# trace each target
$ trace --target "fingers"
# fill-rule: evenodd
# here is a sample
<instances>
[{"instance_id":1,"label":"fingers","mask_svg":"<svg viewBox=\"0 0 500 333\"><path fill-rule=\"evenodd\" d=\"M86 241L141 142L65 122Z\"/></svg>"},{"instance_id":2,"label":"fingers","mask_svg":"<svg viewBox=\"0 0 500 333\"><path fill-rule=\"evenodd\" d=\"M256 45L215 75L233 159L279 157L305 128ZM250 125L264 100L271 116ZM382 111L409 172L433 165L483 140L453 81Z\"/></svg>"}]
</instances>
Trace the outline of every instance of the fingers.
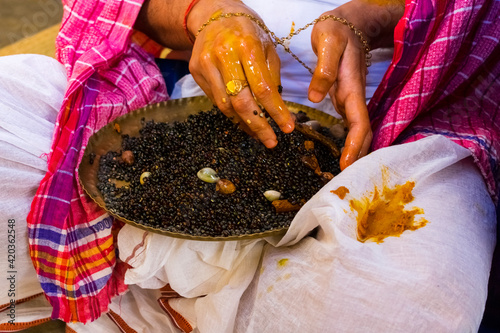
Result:
<instances>
[{"instance_id":1,"label":"fingers","mask_svg":"<svg viewBox=\"0 0 500 333\"><path fill-rule=\"evenodd\" d=\"M256 51L257 47L253 47L248 58L256 58L256 62L247 58L242 60L244 66L242 67L239 59L243 58L239 53L227 53L223 50L216 50L217 57L219 61L219 68L223 82L228 82L232 80L240 80L244 81L248 80L249 86L244 88L234 96L229 96L232 107L245 124L266 147L271 148L277 145L276 135L265 117L260 117L260 109L255 100L252 91L257 96L253 90L256 83L259 85L265 85L265 82L259 82L259 78L260 68L262 64L266 64L266 60L262 53ZM272 117L272 111L268 109L266 103L261 103ZM266 65L265 70L268 72L267 79L272 80Z\"/></svg>"},{"instance_id":2,"label":"fingers","mask_svg":"<svg viewBox=\"0 0 500 333\"><path fill-rule=\"evenodd\" d=\"M206 55L203 62L197 66L201 67L201 71L194 68L190 70L195 80L202 89L212 101L221 111L225 115L234 123L239 124L239 127L252 137L256 138L256 136L243 121L239 115L234 110L229 97L226 93L224 82L218 70L211 62L210 55ZM199 73L204 73L204 77Z\"/></svg>"},{"instance_id":3,"label":"fingers","mask_svg":"<svg viewBox=\"0 0 500 333\"><path fill-rule=\"evenodd\" d=\"M272 52L268 51L267 57L261 51L250 45L244 53L240 54L244 70L253 94L257 100L266 110L283 132L288 133L292 132L294 128L294 122L287 107L283 101L279 92L278 86L280 85L279 76L279 59L275 51Z\"/></svg>"},{"instance_id":4,"label":"fingers","mask_svg":"<svg viewBox=\"0 0 500 333\"><path fill-rule=\"evenodd\" d=\"M340 161L340 165L342 170L354 162L361 157L367 154L371 143L372 135L370 122L367 109L365 96L366 76L366 67L364 63L364 54L358 48L354 47L348 46L344 52L344 56L340 64L337 85L335 92L335 104L341 114L345 114L345 118L349 129L344 148Z\"/></svg>"},{"instance_id":5,"label":"fingers","mask_svg":"<svg viewBox=\"0 0 500 333\"><path fill-rule=\"evenodd\" d=\"M334 83L337 79L340 60L347 43L346 39L339 38L328 30L330 22L320 22L314 27L312 35L312 43L313 49L318 57L318 62L311 81L308 92L308 98L313 102L318 103L322 101Z\"/></svg>"},{"instance_id":6,"label":"fingers","mask_svg":"<svg viewBox=\"0 0 500 333\"><path fill-rule=\"evenodd\" d=\"M270 73L272 80L273 84L277 86L281 85L281 79L280 74L281 62L279 57L273 44L270 44L266 49L266 51L267 67Z\"/></svg>"},{"instance_id":7,"label":"fingers","mask_svg":"<svg viewBox=\"0 0 500 333\"><path fill-rule=\"evenodd\" d=\"M190 69L194 78L205 92L221 110L226 115L242 121L243 125L268 148L274 147L277 143L276 136L267 119L261 116L260 106L264 107L283 132L290 133L294 128L294 122L278 90L280 83L280 61L270 37L262 32L254 23L245 19L234 18L230 21L218 21L218 25L212 25L199 35L193 49L193 56L190 63ZM241 80L249 85L236 91L236 95L229 96L226 90L226 84L233 80Z\"/></svg>"},{"instance_id":8,"label":"fingers","mask_svg":"<svg viewBox=\"0 0 500 333\"><path fill-rule=\"evenodd\" d=\"M211 63L212 61L208 54L200 64L201 70L202 71L189 68L195 80L201 88L218 108L228 117L238 123L239 117L233 109L228 96L225 91L223 80L219 72ZM201 75L202 72L205 75Z\"/></svg>"},{"instance_id":9,"label":"fingers","mask_svg":"<svg viewBox=\"0 0 500 333\"><path fill-rule=\"evenodd\" d=\"M233 50L223 45L215 48L201 57L199 63L193 63L193 76L200 86L220 109L225 115L234 119L240 123L242 128L248 133L262 142L266 147L271 148L277 145L276 135L265 117L260 117L261 111L249 87L245 87L236 96L229 96L226 92L226 83L232 80L247 80L249 75L246 74L240 62L240 55ZM259 59L264 63L267 71L267 60L262 54ZM269 72L267 80L278 80L273 77ZM276 62L275 59L270 62Z\"/></svg>"},{"instance_id":10,"label":"fingers","mask_svg":"<svg viewBox=\"0 0 500 333\"><path fill-rule=\"evenodd\" d=\"M372 136L369 118L365 98L366 76L365 53L359 46L356 38L348 28L341 25L337 22L329 20L317 23L313 30L311 38L313 50L318 55L318 62L309 87L308 96L312 102L321 102L328 92L331 96L333 104L338 113L342 115L349 129L344 148L340 161L340 165L342 170L367 153L371 143Z\"/></svg>"},{"instance_id":11,"label":"fingers","mask_svg":"<svg viewBox=\"0 0 500 333\"><path fill-rule=\"evenodd\" d=\"M346 101L346 119L348 124L349 130L345 143L344 149L340 159L340 165L342 171L361 157L367 154L371 143L372 135L371 128L366 105L364 95L354 94L350 94Z\"/></svg>"},{"instance_id":12,"label":"fingers","mask_svg":"<svg viewBox=\"0 0 500 333\"><path fill-rule=\"evenodd\" d=\"M265 117L260 117L261 111L254 99L252 93L248 87L241 91L238 95L231 97L231 102L234 108L242 119L243 123L256 135L257 139L263 143L268 148L272 148L276 146L278 142L277 141L276 135Z\"/></svg>"}]
</instances>

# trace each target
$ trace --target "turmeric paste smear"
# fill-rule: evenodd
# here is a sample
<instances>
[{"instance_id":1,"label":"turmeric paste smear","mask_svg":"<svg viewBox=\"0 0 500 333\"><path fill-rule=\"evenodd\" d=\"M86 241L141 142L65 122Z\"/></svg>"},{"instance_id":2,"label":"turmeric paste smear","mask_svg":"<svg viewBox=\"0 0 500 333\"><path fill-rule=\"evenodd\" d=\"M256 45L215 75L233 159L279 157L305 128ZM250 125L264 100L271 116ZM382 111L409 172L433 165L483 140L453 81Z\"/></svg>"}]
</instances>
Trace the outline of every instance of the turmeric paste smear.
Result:
<instances>
[{"instance_id":1,"label":"turmeric paste smear","mask_svg":"<svg viewBox=\"0 0 500 333\"><path fill-rule=\"evenodd\" d=\"M412 193L415 183L408 180L404 185L397 185L392 189L384 185L381 194L375 186L373 199L363 198L362 200L350 199L350 204L351 210L358 212L357 221L357 236L359 241L364 242L368 240L372 240L378 243L382 243L385 238L391 236L395 236L399 237L405 230L415 230L426 225L428 221L422 218L417 222L415 219L415 215L424 213L423 209L415 207L410 210L405 210L404 206L414 200Z\"/></svg>"},{"instance_id":2,"label":"turmeric paste smear","mask_svg":"<svg viewBox=\"0 0 500 333\"><path fill-rule=\"evenodd\" d=\"M346 194L350 193L349 192L349 188L348 190L345 186L341 186L335 190L331 190L330 192L336 194L342 201L345 198Z\"/></svg>"}]
</instances>

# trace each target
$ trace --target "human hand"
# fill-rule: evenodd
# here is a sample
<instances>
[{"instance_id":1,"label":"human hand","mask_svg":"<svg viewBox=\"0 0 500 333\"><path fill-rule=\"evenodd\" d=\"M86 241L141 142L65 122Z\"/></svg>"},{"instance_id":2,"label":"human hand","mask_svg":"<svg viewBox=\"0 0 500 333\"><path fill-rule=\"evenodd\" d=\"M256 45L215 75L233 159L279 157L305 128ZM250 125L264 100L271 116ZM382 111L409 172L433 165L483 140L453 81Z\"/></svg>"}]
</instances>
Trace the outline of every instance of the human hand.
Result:
<instances>
[{"instance_id":1,"label":"human hand","mask_svg":"<svg viewBox=\"0 0 500 333\"><path fill-rule=\"evenodd\" d=\"M227 116L235 122L239 122L243 129L262 142L266 147L271 148L277 145L276 136L265 117L260 117L261 112L258 103L264 107L268 113L275 121L283 132L288 133L294 130L294 122L278 91L280 83L280 61L270 36L253 20L247 17L238 17L220 18L207 25L198 35L198 29L212 17L216 17L223 13L246 13L261 21L258 15L239 1L223 0L216 1L200 0L192 9L188 17L188 29L192 35L196 37L189 67L194 79L213 102ZM240 80L249 84L245 87L232 97L226 91L226 84L233 80Z\"/></svg>"},{"instance_id":2,"label":"human hand","mask_svg":"<svg viewBox=\"0 0 500 333\"><path fill-rule=\"evenodd\" d=\"M342 170L367 153L371 144L372 134L365 98L366 78L367 71L365 53L363 46L358 36L346 26L331 19L327 19L316 24L313 29L311 39L313 50L318 57L318 62L309 87L308 98L314 102L320 102L329 93L335 108L344 119L349 129L344 148L340 161L340 166ZM369 40L371 48L391 46L394 28L404 11L404 1L398 0L375 1L371 0L353 0L333 10L322 14L345 18L364 34L364 38L371 37Z\"/></svg>"},{"instance_id":3,"label":"human hand","mask_svg":"<svg viewBox=\"0 0 500 333\"><path fill-rule=\"evenodd\" d=\"M326 20L318 23L314 26L311 39L313 50L318 57L318 62L309 87L308 98L314 102L320 102L328 92L335 108L344 119L349 130L340 161L340 166L342 170L367 153L371 143L372 135L365 98L366 77L367 71L364 51L358 37L347 27L333 20ZM333 10L322 15L331 15L342 17Z\"/></svg>"}]
</instances>

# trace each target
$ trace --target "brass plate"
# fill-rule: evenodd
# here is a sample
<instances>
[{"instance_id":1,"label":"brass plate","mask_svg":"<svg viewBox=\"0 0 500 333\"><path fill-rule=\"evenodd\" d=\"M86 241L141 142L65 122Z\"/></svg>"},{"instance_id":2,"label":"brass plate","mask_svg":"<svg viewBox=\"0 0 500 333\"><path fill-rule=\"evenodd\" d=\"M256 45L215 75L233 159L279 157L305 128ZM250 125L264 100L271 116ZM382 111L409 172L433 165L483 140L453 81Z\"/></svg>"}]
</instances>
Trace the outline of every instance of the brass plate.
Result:
<instances>
[{"instance_id":1,"label":"brass plate","mask_svg":"<svg viewBox=\"0 0 500 333\"><path fill-rule=\"evenodd\" d=\"M140 119L145 117L145 121L168 122L183 121L190 115L195 114L201 111L211 110L213 106L212 102L205 96L195 97L171 100L139 109L117 118L99 130L90 138L78 169L80 183L85 192L101 207L114 217L126 223L151 232L177 238L205 241L224 241L250 239L254 239L284 234L288 228L270 230L265 232L225 237L194 236L187 234L175 233L143 225L125 218L109 211L105 205L102 195L97 187L97 179L100 157L110 151L117 151L121 150L122 139L121 135L126 134L132 137L139 135L139 131L142 127ZM312 119L319 121L323 126L328 127L340 122L340 120L318 110L292 102L285 102L291 112L303 111ZM90 164L90 157L91 153L95 154L94 162ZM120 134L114 129L117 123L120 129Z\"/></svg>"}]
</instances>

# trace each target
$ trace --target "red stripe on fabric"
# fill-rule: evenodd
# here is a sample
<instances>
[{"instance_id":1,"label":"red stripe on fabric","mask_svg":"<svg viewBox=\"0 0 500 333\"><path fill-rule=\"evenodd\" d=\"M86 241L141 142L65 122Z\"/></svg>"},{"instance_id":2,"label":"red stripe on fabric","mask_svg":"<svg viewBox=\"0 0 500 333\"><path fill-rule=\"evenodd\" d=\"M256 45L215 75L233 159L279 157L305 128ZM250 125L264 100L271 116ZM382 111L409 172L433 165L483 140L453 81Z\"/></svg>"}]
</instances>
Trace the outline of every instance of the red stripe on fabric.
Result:
<instances>
[{"instance_id":1,"label":"red stripe on fabric","mask_svg":"<svg viewBox=\"0 0 500 333\"><path fill-rule=\"evenodd\" d=\"M115 323L122 333L138 333L134 329L127 324L123 318L111 310L107 314L110 319Z\"/></svg>"},{"instance_id":2,"label":"red stripe on fabric","mask_svg":"<svg viewBox=\"0 0 500 333\"><path fill-rule=\"evenodd\" d=\"M193 329L191 325L181 314L176 311L170 306L169 301L167 298L161 297L157 300L162 309L169 315L173 322L179 329L185 333L188 333L193 331Z\"/></svg>"},{"instance_id":3,"label":"red stripe on fabric","mask_svg":"<svg viewBox=\"0 0 500 333\"><path fill-rule=\"evenodd\" d=\"M160 292L163 297L168 298L175 298L182 297L176 291L171 288L170 284L166 284L165 286L159 289Z\"/></svg>"},{"instance_id":4,"label":"red stripe on fabric","mask_svg":"<svg viewBox=\"0 0 500 333\"><path fill-rule=\"evenodd\" d=\"M147 232L143 232L143 234L142 239L140 243L136 245L132 251L131 255L127 257L124 261L124 262L128 264L130 260L136 256L139 249L144 247L145 241L146 238L149 233ZM144 249L143 250L144 252Z\"/></svg>"},{"instance_id":5,"label":"red stripe on fabric","mask_svg":"<svg viewBox=\"0 0 500 333\"><path fill-rule=\"evenodd\" d=\"M18 305L24 303L40 296L44 294L42 293L38 293L31 296L26 297L21 299L15 300L15 304ZM9 308L11 305L11 303L5 303L7 304L0 305L0 312L2 312Z\"/></svg>"},{"instance_id":6,"label":"red stripe on fabric","mask_svg":"<svg viewBox=\"0 0 500 333\"><path fill-rule=\"evenodd\" d=\"M70 327L68 326L70 325L66 325L65 329L65 333L78 333Z\"/></svg>"},{"instance_id":7,"label":"red stripe on fabric","mask_svg":"<svg viewBox=\"0 0 500 333\"><path fill-rule=\"evenodd\" d=\"M17 332L33 327L37 326L50 321L52 319L50 318L42 318L44 319L39 319L34 321L26 322L16 322L12 324L8 323L6 323L0 324L0 333L7 332Z\"/></svg>"},{"instance_id":8,"label":"red stripe on fabric","mask_svg":"<svg viewBox=\"0 0 500 333\"><path fill-rule=\"evenodd\" d=\"M68 264L67 265L55 264L50 260L57 260L57 257L45 258L39 258L39 264L38 268L41 269L40 264L47 268L51 269L50 271L44 270L44 276L63 283L66 281L67 271L72 270L81 271L82 277L76 280L76 282L99 272L114 265L115 259L114 254L110 253L105 257L101 257L106 260L98 265L94 263L91 258L75 260L68 261L74 257L67 257ZM57 274L55 270L60 270L62 274ZM98 254L92 257L101 259Z\"/></svg>"}]
</instances>

